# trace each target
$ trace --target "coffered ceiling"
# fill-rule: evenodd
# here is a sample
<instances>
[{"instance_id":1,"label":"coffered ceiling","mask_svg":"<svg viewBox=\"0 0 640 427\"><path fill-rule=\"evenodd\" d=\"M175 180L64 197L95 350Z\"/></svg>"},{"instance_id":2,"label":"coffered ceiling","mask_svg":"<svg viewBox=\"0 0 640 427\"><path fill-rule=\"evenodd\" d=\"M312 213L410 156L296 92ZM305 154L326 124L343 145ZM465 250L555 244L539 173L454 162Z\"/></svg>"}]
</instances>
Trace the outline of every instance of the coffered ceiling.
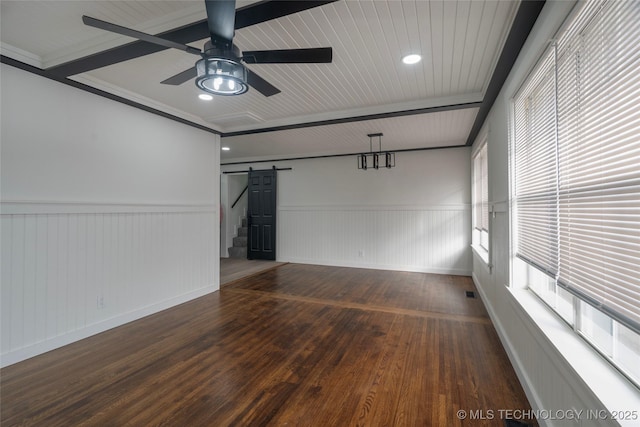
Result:
<instances>
[{"instance_id":1,"label":"coffered ceiling","mask_svg":"<svg viewBox=\"0 0 640 427\"><path fill-rule=\"evenodd\" d=\"M178 50L169 49L62 78L86 85L220 133L230 150L222 154L223 162L260 157L293 157L367 151L369 147L367 133L383 132L384 149L412 149L466 144L520 6L517 1L473 0L341 0L236 30L234 42L242 51L318 47L333 47L333 61L329 64L249 64L249 68L280 89L281 93L267 98L255 90L236 97L216 97L211 101L202 101L193 80L178 86L162 85L161 81L192 66L198 58ZM85 15L152 34L168 31L206 19L205 1L113 1L3 0L0 4L0 38L4 63L7 58L47 72L59 66L134 41L130 38L83 25L81 17ZM422 61L414 65L404 65L400 58L409 53L421 53ZM253 1L237 1L237 9L255 7ZM198 48L204 46L204 39L188 44Z\"/></svg>"}]
</instances>

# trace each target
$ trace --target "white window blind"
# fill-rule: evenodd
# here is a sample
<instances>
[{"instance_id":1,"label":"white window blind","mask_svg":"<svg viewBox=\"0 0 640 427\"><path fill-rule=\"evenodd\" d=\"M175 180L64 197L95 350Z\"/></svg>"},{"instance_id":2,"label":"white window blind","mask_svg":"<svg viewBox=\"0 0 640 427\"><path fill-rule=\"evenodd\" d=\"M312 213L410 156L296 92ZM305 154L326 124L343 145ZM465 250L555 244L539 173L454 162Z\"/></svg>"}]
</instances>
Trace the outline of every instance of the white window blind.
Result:
<instances>
[{"instance_id":1,"label":"white window blind","mask_svg":"<svg viewBox=\"0 0 640 427\"><path fill-rule=\"evenodd\" d=\"M548 51L514 100L514 160L515 174L514 199L516 211L517 255L546 272L561 286L636 331L640 333L640 24L640 1L589 1L576 20Z\"/></svg>"},{"instance_id":2,"label":"white window blind","mask_svg":"<svg viewBox=\"0 0 640 427\"><path fill-rule=\"evenodd\" d=\"M640 3L635 1L609 1L593 14L593 18L580 27L559 46L558 54L568 58L558 64L559 84L559 111L566 111L559 119L559 153L560 163L559 208L560 254L559 283L581 293L607 312L612 312L640 324Z\"/></svg>"},{"instance_id":3,"label":"white window blind","mask_svg":"<svg viewBox=\"0 0 640 427\"><path fill-rule=\"evenodd\" d=\"M555 68L553 49L549 50L528 82L519 92L514 101L515 117L514 151L515 155L515 182L514 186L517 215L517 255L555 278L557 271L558 258L557 191L557 158Z\"/></svg>"}]
</instances>

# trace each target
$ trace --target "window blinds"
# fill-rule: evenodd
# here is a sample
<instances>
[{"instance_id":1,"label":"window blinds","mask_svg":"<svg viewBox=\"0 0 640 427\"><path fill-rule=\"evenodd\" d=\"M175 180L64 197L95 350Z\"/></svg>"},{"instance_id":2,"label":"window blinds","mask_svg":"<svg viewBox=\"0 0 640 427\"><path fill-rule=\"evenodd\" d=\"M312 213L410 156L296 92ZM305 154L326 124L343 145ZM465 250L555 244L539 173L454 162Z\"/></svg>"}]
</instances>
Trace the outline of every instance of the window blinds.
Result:
<instances>
[{"instance_id":1,"label":"window blinds","mask_svg":"<svg viewBox=\"0 0 640 427\"><path fill-rule=\"evenodd\" d=\"M547 52L528 81L514 98L515 122L514 152L515 168L514 200L516 209L517 255L542 269L558 280L558 284L635 330L640 332L640 24L640 3L632 1L588 2L575 22Z\"/></svg>"},{"instance_id":2,"label":"window blinds","mask_svg":"<svg viewBox=\"0 0 640 427\"><path fill-rule=\"evenodd\" d=\"M559 63L559 76L568 75L559 83L559 108L567 111L559 120L559 135L560 178L559 194L560 254L559 282L566 286L574 288L602 305L605 311L611 310L640 324L640 25L640 3L633 1L609 1L598 10L590 21L566 42L567 60Z\"/></svg>"},{"instance_id":3,"label":"window blinds","mask_svg":"<svg viewBox=\"0 0 640 427\"><path fill-rule=\"evenodd\" d=\"M515 116L515 196L517 215L517 255L554 277L557 272L558 257L557 186L557 156L554 52L549 50L538 68L514 100Z\"/></svg>"}]
</instances>

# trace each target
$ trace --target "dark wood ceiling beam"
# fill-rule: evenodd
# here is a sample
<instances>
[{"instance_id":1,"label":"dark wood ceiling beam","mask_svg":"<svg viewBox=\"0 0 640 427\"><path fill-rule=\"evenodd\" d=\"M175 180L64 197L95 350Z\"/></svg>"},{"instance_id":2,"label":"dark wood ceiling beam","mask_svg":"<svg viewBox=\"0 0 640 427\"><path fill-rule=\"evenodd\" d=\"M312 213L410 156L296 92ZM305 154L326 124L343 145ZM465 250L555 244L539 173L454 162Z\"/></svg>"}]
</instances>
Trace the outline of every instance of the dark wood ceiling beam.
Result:
<instances>
[{"instance_id":1,"label":"dark wood ceiling beam","mask_svg":"<svg viewBox=\"0 0 640 427\"><path fill-rule=\"evenodd\" d=\"M236 12L235 30L236 30L264 22L293 14L338 1L339 0L306 0L302 1L298 0L286 1L281 0L277 1L266 0L249 5L239 9Z\"/></svg>"},{"instance_id":2,"label":"dark wood ceiling beam","mask_svg":"<svg viewBox=\"0 0 640 427\"><path fill-rule=\"evenodd\" d=\"M407 110L399 110L387 112L364 115L346 117L319 121L307 122L254 129L248 130L223 133L221 137L228 137L278 131L288 130L330 125L340 124L370 120L407 116L430 113L457 110L469 108L477 108L481 106L481 102L471 102L467 103L446 105Z\"/></svg>"},{"instance_id":3,"label":"dark wood ceiling beam","mask_svg":"<svg viewBox=\"0 0 640 427\"><path fill-rule=\"evenodd\" d=\"M545 0L523 0L520 5L508 36L488 86L481 105L467 140L466 145L471 146L476 138L486 119L495 101L514 65L517 58L541 11L545 4Z\"/></svg>"}]
</instances>

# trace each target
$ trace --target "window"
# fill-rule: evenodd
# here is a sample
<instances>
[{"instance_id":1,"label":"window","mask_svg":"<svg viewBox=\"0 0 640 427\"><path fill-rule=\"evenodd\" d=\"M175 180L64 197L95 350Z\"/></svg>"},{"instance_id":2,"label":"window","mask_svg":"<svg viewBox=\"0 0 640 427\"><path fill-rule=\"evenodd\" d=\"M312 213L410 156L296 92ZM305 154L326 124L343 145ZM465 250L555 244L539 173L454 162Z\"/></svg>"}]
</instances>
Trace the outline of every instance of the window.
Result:
<instances>
[{"instance_id":1,"label":"window","mask_svg":"<svg viewBox=\"0 0 640 427\"><path fill-rule=\"evenodd\" d=\"M600 0L584 3L546 51L513 99L513 128L511 150L514 255L513 280L522 280L582 336L630 378L640 384L640 368L631 362L640 356L640 72L640 5L636 2Z\"/></svg>"},{"instance_id":2,"label":"window","mask_svg":"<svg viewBox=\"0 0 640 427\"><path fill-rule=\"evenodd\" d=\"M473 191L472 198L473 210L472 214L473 220L473 224L472 243L476 250L488 264L489 238L489 215L488 192L488 172L487 149L487 136L485 135L482 139L477 150L473 156Z\"/></svg>"}]
</instances>

